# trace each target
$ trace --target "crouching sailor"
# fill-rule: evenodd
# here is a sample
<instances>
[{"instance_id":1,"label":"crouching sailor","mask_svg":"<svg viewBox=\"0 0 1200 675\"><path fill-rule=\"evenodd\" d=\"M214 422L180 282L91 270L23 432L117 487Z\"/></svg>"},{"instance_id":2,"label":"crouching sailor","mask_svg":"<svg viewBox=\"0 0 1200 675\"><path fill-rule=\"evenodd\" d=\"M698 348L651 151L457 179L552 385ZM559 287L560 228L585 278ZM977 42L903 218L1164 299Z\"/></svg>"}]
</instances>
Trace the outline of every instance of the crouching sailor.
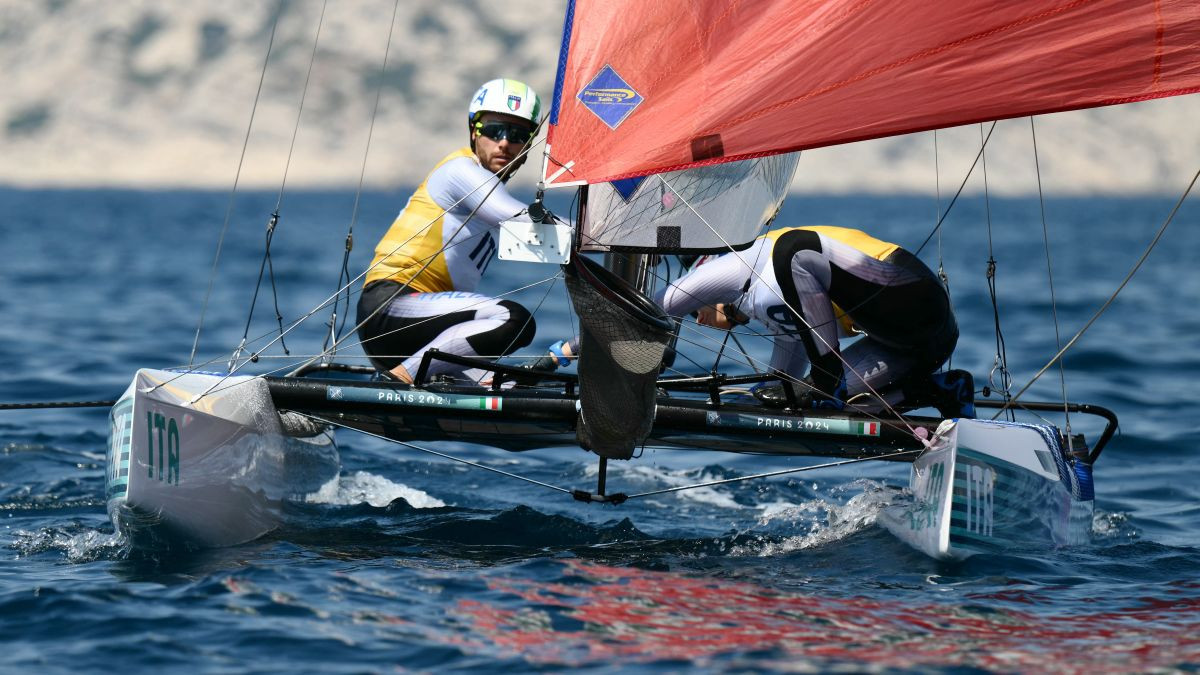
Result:
<instances>
[{"instance_id":1,"label":"crouching sailor","mask_svg":"<svg viewBox=\"0 0 1200 675\"><path fill-rule=\"evenodd\" d=\"M503 185L526 159L522 153L535 132L541 100L531 88L516 80L498 79L487 82L476 93L468 106L469 144L443 158L420 185L377 246L358 305L358 330L362 345L376 368L410 384L427 350L471 357L499 358L531 343L535 330L533 316L519 303L474 292L495 253L499 222L527 218L524 205L512 197ZM465 367L433 359L427 374L463 373ZM472 371L466 375L477 378L485 373Z\"/></svg>"},{"instance_id":2,"label":"crouching sailor","mask_svg":"<svg viewBox=\"0 0 1200 675\"><path fill-rule=\"evenodd\" d=\"M836 227L817 226L779 229L762 236L746 251L726 254L698 266L665 289L660 302L671 315L697 314L699 323L725 329L757 318L775 338L770 368L793 381L807 374L811 390L810 406L818 408L841 408L846 400L861 393L903 387L907 398L923 396L929 374L941 366L956 346L958 331L947 294L934 273L912 254L897 245L873 238L860 230ZM781 403L782 388L768 388L759 392L765 403ZM840 335L862 335L842 351L839 344ZM970 399L970 382L966 392L955 392L954 397Z\"/></svg>"},{"instance_id":3,"label":"crouching sailor","mask_svg":"<svg viewBox=\"0 0 1200 675\"><path fill-rule=\"evenodd\" d=\"M974 416L971 374L961 371L935 373L956 347L958 331L947 294L934 273L910 252L854 229L818 226L781 229L769 232L744 251L699 258L688 272L654 297L672 317L694 316L700 324L727 330L755 319L766 326L775 343L769 367L782 378L796 383L807 374L807 387L796 387L804 407L842 409L846 401L864 393L877 392L888 405L935 406L946 417ZM578 354L578 341L556 342L547 355L526 367L546 370L565 365ZM757 386L754 393L764 404L782 407L789 404L782 385ZM843 350L839 338L860 336Z\"/></svg>"}]
</instances>

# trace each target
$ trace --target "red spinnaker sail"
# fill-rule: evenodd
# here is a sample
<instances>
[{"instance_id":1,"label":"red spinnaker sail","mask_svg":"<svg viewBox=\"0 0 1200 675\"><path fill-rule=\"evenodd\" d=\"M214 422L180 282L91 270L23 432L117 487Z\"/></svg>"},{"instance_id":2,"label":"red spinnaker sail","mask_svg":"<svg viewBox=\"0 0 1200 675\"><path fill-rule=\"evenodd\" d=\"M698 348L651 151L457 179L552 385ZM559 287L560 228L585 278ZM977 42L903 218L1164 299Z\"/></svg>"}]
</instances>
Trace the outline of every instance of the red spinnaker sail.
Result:
<instances>
[{"instance_id":1,"label":"red spinnaker sail","mask_svg":"<svg viewBox=\"0 0 1200 675\"><path fill-rule=\"evenodd\" d=\"M548 185L606 182L663 171L988 120L1137 101L1200 91L1200 0L572 0L568 10L549 135Z\"/></svg>"}]
</instances>

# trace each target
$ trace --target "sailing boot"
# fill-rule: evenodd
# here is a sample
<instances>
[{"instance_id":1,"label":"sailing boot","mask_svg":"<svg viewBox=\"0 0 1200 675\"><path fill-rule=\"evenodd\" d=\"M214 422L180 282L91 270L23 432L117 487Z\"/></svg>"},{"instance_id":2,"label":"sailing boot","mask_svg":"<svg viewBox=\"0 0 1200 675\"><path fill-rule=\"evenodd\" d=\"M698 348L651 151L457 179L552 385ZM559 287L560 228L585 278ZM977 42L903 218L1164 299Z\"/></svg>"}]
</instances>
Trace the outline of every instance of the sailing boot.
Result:
<instances>
[{"instance_id":1,"label":"sailing boot","mask_svg":"<svg viewBox=\"0 0 1200 675\"><path fill-rule=\"evenodd\" d=\"M814 409L833 410L843 410L848 393L847 383L840 355L835 352L831 352L813 359L810 366L810 377L813 385L811 403L810 407Z\"/></svg>"},{"instance_id":2,"label":"sailing boot","mask_svg":"<svg viewBox=\"0 0 1200 675\"><path fill-rule=\"evenodd\" d=\"M944 417L955 417L973 419L977 416L974 404L974 391L973 376L965 370L950 370L944 372L932 374L930 378L934 386L934 405Z\"/></svg>"},{"instance_id":3,"label":"sailing boot","mask_svg":"<svg viewBox=\"0 0 1200 675\"><path fill-rule=\"evenodd\" d=\"M903 403L903 408L910 409L929 406L937 409L944 418L975 418L973 377L969 372L962 370L951 370L934 374L923 377L916 377L902 385L905 396Z\"/></svg>"},{"instance_id":4,"label":"sailing boot","mask_svg":"<svg viewBox=\"0 0 1200 675\"><path fill-rule=\"evenodd\" d=\"M846 380L844 374L830 393L820 392L814 389L811 396L811 408L815 409L832 410L843 410L845 406L845 402L848 393Z\"/></svg>"}]
</instances>

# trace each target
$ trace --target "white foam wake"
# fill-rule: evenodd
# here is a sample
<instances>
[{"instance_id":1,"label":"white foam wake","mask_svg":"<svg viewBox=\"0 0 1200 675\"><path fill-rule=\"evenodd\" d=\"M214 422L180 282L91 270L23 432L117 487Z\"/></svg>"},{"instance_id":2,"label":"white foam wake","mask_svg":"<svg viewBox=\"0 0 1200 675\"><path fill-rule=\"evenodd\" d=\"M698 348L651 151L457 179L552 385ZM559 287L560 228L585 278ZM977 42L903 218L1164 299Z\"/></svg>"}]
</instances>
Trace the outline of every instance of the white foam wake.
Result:
<instances>
[{"instance_id":1,"label":"white foam wake","mask_svg":"<svg viewBox=\"0 0 1200 675\"><path fill-rule=\"evenodd\" d=\"M634 465L624 468L626 476L668 487L681 487L714 479L703 472L697 473L695 469L677 470L666 469L658 466ZM676 498L689 500L726 509L745 509L721 486L708 486L684 490L673 493ZM595 474L595 469L590 467L588 473Z\"/></svg>"},{"instance_id":2,"label":"white foam wake","mask_svg":"<svg viewBox=\"0 0 1200 675\"><path fill-rule=\"evenodd\" d=\"M412 488L392 481L384 477L361 471L352 474L342 475L322 486L320 490L306 497L306 502L336 505L351 505L366 503L376 507L385 507L397 498L402 498L414 508L433 508L446 506L444 502L421 490Z\"/></svg>"},{"instance_id":3,"label":"white foam wake","mask_svg":"<svg viewBox=\"0 0 1200 675\"><path fill-rule=\"evenodd\" d=\"M874 481L862 479L842 487L860 491L842 505L821 499L809 500L797 505L788 505L781 503L767 505L759 519L759 526L773 525L777 528L781 521L785 525L808 530L804 533L778 541L766 541L749 545L735 547L731 552L736 555L771 556L821 546L844 539L874 524L879 513L890 504L895 492Z\"/></svg>"}]
</instances>

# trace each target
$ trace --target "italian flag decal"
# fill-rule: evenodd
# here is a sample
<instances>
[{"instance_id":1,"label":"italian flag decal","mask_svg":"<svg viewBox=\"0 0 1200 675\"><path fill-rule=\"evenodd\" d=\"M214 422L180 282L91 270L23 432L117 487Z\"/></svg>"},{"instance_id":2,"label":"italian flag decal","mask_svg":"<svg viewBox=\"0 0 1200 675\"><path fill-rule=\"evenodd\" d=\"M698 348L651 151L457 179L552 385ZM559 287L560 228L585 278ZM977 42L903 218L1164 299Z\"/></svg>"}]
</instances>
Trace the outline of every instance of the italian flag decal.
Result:
<instances>
[{"instance_id":1,"label":"italian flag decal","mask_svg":"<svg viewBox=\"0 0 1200 675\"><path fill-rule=\"evenodd\" d=\"M857 423L859 435L874 436L880 436L880 426L878 422L864 422L862 423Z\"/></svg>"},{"instance_id":2,"label":"italian flag decal","mask_svg":"<svg viewBox=\"0 0 1200 675\"><path fill-rule=\"evenodd\" d=\"M502 399L499 397L484 397L480 399L480 409L489 410L501 410L501 403Z\"/></svg>"}]
</instances>

